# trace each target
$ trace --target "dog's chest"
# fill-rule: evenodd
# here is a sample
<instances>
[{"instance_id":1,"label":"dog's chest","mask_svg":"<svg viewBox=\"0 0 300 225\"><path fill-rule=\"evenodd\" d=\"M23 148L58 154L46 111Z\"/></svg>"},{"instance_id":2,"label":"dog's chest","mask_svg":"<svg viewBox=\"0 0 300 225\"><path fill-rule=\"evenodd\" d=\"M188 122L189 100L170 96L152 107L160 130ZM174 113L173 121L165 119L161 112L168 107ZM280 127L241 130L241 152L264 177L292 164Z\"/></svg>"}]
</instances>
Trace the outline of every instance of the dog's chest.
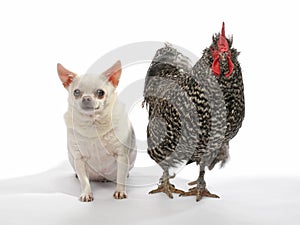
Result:
<instances>
[{"instance_id":1,"label":"dog's chest","mask_svg":"<svg viewBox=\"0 0 300 225\"><path fill-rule=\"evenodd\" d=\"M119 144L118 140L115 136L113 131L110 131L104 134L101 134L98 129L93 129L93 132L89 130L89 134L95 133L93 135L85 137L81 137L79 141L81 155L87 158L95 158L95 156L98 156L102 158L110 156L111 157L116 157L117 155L117 150L120 144Z\"/></svg>"},{"instance_id":2,"label":"dog's chest","mask_svg":"<svg viewBox=\"0 0 300 225\"><path fill-rule=\"evenodd\" d=\"M111 157L115 158L117 155L117 151L120 146L120 144L114 133L113 129L103 129L103 127L101 127L94 125L90 125L89 127L82 130L83 129L77 129L78 135L78 142L82 156L88 159L98 159L98 161L106 160Z\"/></svg>"},{"instance_id":3,"label":"dog's chest","mask_svg":"<svg viewBox=\"0 0 300 225\"><path fill-rule=\"evenodd\" d=\"M74 148L70 148L69 150L72 156L76 155L87 163L87 171L90 177L94 177L95 180L98 177L103 177L113 179L116 177L117 167L117 160L118 152L122 146L119 142L115 135L113 130L106 132L101 132L102 130L94 126L90 126L89 128L84 130L84 135L78 132L83 130L76 129L74 137L78 147L74 153Z\"/></svg>"}]
</instances>

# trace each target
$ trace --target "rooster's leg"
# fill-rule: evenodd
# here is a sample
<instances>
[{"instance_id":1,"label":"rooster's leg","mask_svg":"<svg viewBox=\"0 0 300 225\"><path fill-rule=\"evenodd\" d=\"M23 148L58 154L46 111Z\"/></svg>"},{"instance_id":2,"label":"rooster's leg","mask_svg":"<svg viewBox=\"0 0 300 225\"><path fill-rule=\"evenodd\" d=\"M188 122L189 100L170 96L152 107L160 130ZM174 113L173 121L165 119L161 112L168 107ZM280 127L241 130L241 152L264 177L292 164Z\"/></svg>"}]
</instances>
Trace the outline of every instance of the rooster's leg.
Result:
<instances>
[{"instance_id":1,"label":"rooster's leg","mask_svg":"<svg viewBox=\"0 0 300 225\"><path fill-rule=\"evenodd\" d=\"M175 186L169 182L169 179L171 179L175 177L175 175L171 176L169 176L169 173L167 169L165 170L164 171L163 175L160 179L160 184L159 184L157 189L150 191L149 194L153 194L161 192L165 193L169 198L173 198L173 194L172 193L180 194L184 194L185 192L181 190L175 188Z\"/></svg>"},{"instance_id":2,"label":"rooster's leg","mask_svg":"<svg viewBox=\"0 0 300 225\"><path fill-rule=\"evenodd\" d=\"M218 198L220 197L216 195L209 192L206 187L206 183L204 179L205 171L205 167L200 166L200 171L198 179L195 181L188 183L190 185L196 185L198 186L189 189L189 191L182 194L179 196L191 196L195 195L196 197L196 201L202 200L200 199L203 197L207 197Z\"/></svg>"}]
</instances>

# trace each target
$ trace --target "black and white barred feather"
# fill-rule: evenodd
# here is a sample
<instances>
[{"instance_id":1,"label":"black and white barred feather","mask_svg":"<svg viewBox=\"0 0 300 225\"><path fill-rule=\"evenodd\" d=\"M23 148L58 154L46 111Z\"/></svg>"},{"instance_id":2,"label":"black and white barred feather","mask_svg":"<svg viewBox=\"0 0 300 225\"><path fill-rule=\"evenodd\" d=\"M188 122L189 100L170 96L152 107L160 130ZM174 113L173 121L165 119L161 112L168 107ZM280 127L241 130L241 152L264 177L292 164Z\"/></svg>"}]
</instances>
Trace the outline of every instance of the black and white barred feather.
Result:
<instances>
[{"instance_id":1,"label":"black and white barred feather","mask_svg":"<svg viewBox=\"0 0 300 225\"><path fill-rule=\"evenodd\" d=\"M234 64L234 68L232 74L228 77L224 76L224 74L228 69L228 64L220 62L221 75L216 76L210 71L208 76L214 77L217 81L222 92L223 98L225 103L226 117L226 128L225 137L221 148L218 155L209 168L212 169L214 165L220 161L224 164L229 156L229 141L236 136L242 124L245 114L244 88L241 68L237 58L238 58L239 52L234 48L232 48L232 43L233 41L232 36L230 39L226 38L228 43L231 56L232 63ZM193 68L193 72L197 77L212 66L213 61L212 50L217 48L217 42L219 39L220 33L213 36L213 42L210 47L206 48L203 52L203 55Z\"/></svg>"},{"instance_id":2,"label":"black and white barred feather","mask_svg":"<svg viewBox=\"0 0 300 225\"><path fill-rule=\"evenodd\" d=\"M199 71L195 71L196 67L192 67L190 60L171 46L167 44L165 47L158 50L148 70L145 82L144 93L144 102L148 108L149 116L149 123L147 129L148 153L152 159L156 161L162 168L176 167L178 164L189 161L204 165L212 168L216 160L221 161L228 156L222 157L220 152L224 149L224 141L226 133L226 109L222 91L217 80L213 75L209 67L204 67ZM196 68L200 68L199 62Z\"/></svg>"}]
</instances>

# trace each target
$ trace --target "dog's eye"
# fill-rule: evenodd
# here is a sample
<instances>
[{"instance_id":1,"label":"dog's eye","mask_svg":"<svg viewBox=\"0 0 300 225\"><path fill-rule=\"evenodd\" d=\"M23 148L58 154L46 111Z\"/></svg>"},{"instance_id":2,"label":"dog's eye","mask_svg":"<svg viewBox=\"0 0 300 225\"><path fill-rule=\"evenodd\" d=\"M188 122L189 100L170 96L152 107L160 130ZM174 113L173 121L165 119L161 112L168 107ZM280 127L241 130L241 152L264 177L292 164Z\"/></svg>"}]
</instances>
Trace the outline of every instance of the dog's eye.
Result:
<instances>
[{"instance_id":1,"label":"dog's eye","mask_svg":"<svg viewBox=\"0 0 300 225\"><path fill-rule=\"evenodd\" d=\"M98 89L96 92L96 96L99 98L103 97L105 93L102 89Z\"/></svg>"},{"instance_id":2,"label":"dog's eye","mask_svg":"<svg viewBox=\"0 0 300 225\"><path fill-rule=\"evenodd\" d=\"M79 97L81 93L79 89L75 89L73 93L75 97Z\"/></svg>"}]
</instances>

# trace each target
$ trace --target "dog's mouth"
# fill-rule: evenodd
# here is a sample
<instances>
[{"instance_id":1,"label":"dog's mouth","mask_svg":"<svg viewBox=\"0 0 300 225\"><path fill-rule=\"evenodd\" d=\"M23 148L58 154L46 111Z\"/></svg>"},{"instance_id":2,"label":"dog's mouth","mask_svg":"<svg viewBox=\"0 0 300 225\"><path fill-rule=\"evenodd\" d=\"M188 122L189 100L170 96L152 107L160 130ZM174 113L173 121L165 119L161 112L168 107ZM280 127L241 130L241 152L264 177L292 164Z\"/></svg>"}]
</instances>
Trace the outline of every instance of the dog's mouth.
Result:
<instances>
[{"instance_id":1,"label":"dog's mouth","mask_svg":"<svg viewBox=\"0 0 300 225\"><path fill-rule=\"evenodd\" d=\"M85 111L96 111L100 109L100 105L94 106L88 106L82 105L81 108Z\"/></svg>"},{"instance_id":2,"label":"dog's mouth","mask_svg":"<svg viewBox=\"0 0 300 225\"><path fill-rule=\"evenodd\" d=\"M95 111L100 109L100 105L99 105L95 107L89 106L81 106L82 109L86 111Z\"/></svg>"}]
</instances>

